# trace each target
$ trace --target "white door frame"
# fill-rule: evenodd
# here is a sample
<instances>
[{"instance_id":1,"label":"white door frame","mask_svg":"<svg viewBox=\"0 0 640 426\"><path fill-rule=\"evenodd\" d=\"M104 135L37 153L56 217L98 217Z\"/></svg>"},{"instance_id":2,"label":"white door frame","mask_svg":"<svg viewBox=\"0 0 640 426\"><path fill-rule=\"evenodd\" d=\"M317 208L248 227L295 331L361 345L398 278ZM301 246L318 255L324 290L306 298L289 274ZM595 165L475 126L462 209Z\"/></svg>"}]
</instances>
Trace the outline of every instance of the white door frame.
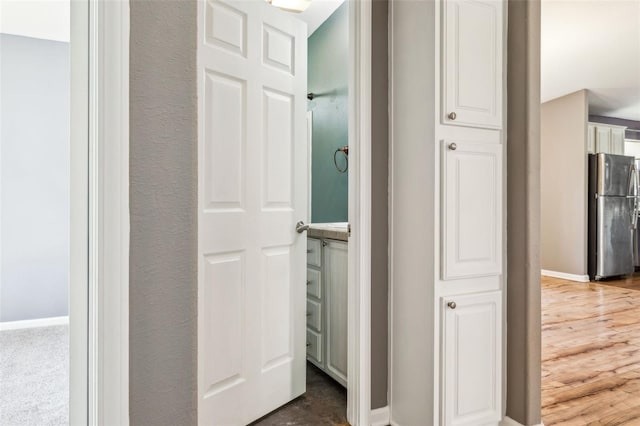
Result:
<instances>
[{"instance_id":1,"label":"white door frame","mask_svg":"<svg viewBox=\"0 0 640 426\"><path fill-rule=\"evenodd\" d=\"M352 235L348 240L348 307L348 337L347 418L352 426L371 425L371 262L371 30L371 0L349 0L349 67L348 98L349 108L348 117L349 149L352 155L349 162L348 191L349 195L348 212L348 220L352 227ZM312 111L307 111L309 163L309 212L308 222L311 222L311 205Z\"/></svg>"},{"instance_id":2,"label":"white door frame","mask_svg":"<svg viewBox=\"0 0 640 426\"><path fill-rule=\"evenodd\" d=\"M71 252L70 279L70 424L87 425L117 424L125 426L129 424L128 393L129 383L128 364L129 190L129 0L86 0L71 2Z\"/></svg>"},{"instance_id":3,"label":"white door frame","mask_svg":"<svg viewBox=\"0 0 640 426\"><path fill-rule=\"evenodd\" d=\"M74 80L86 81L84 88L78 83L72 97L72 214L71 319L71 334L77 336L77 342L71 349L72 360L71 381L72 397L70 413L70 424L129 424L128 399L129 377L128 365L129 187L129 120L129 0L100 1L88 0L84 2L72 2L72 35L75 45L72 49L72 73ZM349 242L349 298L348 401L348 418L353 426L369 425L371 406L371 293L370 289L371 235L371 0L351 0L349 4L349 74L349 140L353 158L349 175L349 220L354 230ZM88 70L82 68L83 54L89 64ZM80 392L84 387L87 396L84 405ZM88 126L82 127L83 117Z\"/></svg>"},{"instance_id":4,"label":"white door frame","mask_svg":"<svg viewBox=\"0 0 640 426\"><path fill-rule=\"evenodd\" d=\"M349 142L351 155L349 177L349 196L348 217L353 231L348 243L348 307L348 386L347 417L352 426L369 426L371 410L371 55L372 7L371 0L349 0Z\"/></svg>"}]
</instances>

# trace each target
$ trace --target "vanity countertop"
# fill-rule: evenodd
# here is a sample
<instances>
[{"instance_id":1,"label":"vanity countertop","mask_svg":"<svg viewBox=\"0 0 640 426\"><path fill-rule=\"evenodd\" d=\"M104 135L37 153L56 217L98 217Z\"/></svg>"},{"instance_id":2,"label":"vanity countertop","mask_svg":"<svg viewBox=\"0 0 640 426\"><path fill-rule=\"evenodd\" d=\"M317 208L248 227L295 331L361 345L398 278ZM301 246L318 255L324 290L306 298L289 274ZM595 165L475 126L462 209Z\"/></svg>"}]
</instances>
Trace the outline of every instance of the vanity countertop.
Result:
<instances>
[{"instance_id":1,"label":"vanity countertop","mask_svg":"<svg viewBox=\"0 0 640 426\"><path fill-rule=\"evenodd\" d=\"M343 222L341 223L314 223L310 224L308 232L308 236L314 238L322 238L338 240L343 241L348 241L348 222Z\"/></svg>"}]
</instances>

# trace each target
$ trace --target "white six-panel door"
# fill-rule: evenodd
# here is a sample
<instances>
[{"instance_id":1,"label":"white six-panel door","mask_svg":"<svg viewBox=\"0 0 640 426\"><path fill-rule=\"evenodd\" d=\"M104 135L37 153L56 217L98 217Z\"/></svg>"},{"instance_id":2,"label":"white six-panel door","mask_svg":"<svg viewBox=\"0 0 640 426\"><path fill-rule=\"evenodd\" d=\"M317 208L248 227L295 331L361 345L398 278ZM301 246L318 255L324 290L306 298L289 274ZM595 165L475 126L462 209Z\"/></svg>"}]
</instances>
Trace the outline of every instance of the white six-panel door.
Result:
<instances>
[{"instance_id":1,"label":"white six-panel door","mask_svg":"<svg viewBox=\"0 0 640 426\"><path fill-rule=\"evenodd\" d=\"M247 424L305 392L305 292L306 237L295 232L295 222L307 218L306 70L306 25L262 0L227 1L205 0L198 3L198 257L198 412L199 424L220 426Z\"/></svg>"}]
</instances>

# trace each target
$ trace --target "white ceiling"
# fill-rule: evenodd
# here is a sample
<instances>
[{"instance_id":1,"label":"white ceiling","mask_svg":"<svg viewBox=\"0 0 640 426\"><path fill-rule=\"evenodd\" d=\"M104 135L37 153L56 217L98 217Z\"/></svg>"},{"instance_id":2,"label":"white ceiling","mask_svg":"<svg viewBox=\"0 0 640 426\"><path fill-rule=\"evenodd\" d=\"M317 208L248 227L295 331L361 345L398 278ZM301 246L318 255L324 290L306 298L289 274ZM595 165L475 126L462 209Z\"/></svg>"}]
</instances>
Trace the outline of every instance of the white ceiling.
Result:
<instances>
[{"instance_id":1,"label":"white ceiling","mask_svg":"<svg viewBox=\"0 0 640 426\"><path fill-rule=\"evenodd\" d=\"M0 0L0 33L19 35L29 37L69 42L70 20L70 0ZM308 24L308 32L309 36L346 0L312 0L308 8L296 16Z\"/></svg>"},{"instance_id":2,"label":"white ceiling","mask_svg":"<svg viewBox=\"0 0 640 426\"><path fill-rule=\"evenodd\" d=\"M308 24L308 36L311 36L315 30L346 0L312 0L308 8L303 12L296 16Z\"/></svg>"},{"instance_id":3,"label":"white ceiling","mask_svg":"<svg viewBox=\"0 0 640 426\"><path fill-rule=\"evenodd\" d=\"M542 0L541 75L542 102L585 88L589 90L590 113L594 114L640 121L640 0Z\"/></svg>"},{"instance_id":4,"label":"white ceiling","mask_svg":"<svg viewBox=\"0 0 640 426\"><path fill-rule=\"evenodd\" d=\"M70 34L70 0L0 0L0 33L36 38L68 42Z\"/></svg>"}]
</instances>

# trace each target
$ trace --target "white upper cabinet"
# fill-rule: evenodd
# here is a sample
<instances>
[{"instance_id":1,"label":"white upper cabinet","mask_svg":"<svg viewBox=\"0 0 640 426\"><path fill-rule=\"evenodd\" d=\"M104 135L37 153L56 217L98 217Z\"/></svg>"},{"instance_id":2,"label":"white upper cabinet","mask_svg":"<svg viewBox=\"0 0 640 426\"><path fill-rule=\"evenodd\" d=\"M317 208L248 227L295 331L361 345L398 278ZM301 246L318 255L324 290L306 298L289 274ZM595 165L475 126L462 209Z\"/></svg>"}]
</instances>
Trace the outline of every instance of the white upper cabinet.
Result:
<instances>
[{"instance_id":1,"label":"white upper cabinet","mask_svg":"<svg viewBox=\"0 0 640 426\"><path fill-rule=\"evenodd\" d=\"M587 147L587 153L591 154L595 153L595 149L596 129L595 125L594 125L590 123L588 125Z\"/></svg>"},{"instance_id":2,"label":"white upper cabinet","mask_svg":"<svg viewBox=\"0 0 640 426\"><path fill-rule=\"evenodd\" d=\"M623 128L611 128L611 145L612 153L619 155L624 155L625 129Z\"/></svg>"},{"instance_id":3,"label":"white upper cabinet","mask_svg":"<svg viewBox=\"0 0 640 426\"><path fill-rule=\"evenodd\" d=\"M442 353L443 391L442 406L443 418L440 424L444 426L456 425L461 426L472 426L497 424L502 414L501 404L502 394L501 389L502 357L501 322L502 296L500 291L485 293L443 298L441 307L442 311L442 338L443 344Z\"/></svg>"},{"instance_id":4,"label":"white upper cabinet","mask_svg":"<svg viewBox=\"0 0 640 426\"><path fill-rule=\"evenodd\" d=\"M442 119L444 124L497 129L502 128L503 44L503 14L504 2L487 0L450 0L443 2L442 37Z\"/></svg>"},{"instance_id":5,"label":"white upper cabinet","mask_svg":"<svg viewBox=\"0 0 640 426\"><path fill-rule=\"evenodd\" d=\"M443 152L442 183L442 280L494 275L501 275L502 235L502 144L476 142L444 141Z\"/></svg>"},{"instance_id":6,"label":"white upper cabinet","mask_svg":"<svg viewBox=\"0 0 640 426\"><path fill-rule=\"evenodd\" d=\"M610 127L596 126L596 153L612 153L611 136Z\"/></svg>"},{"instance_id":7,"label":"white upper cabinet","mask_svg":"<svg viewBox=\"0 0 640 426\"><path fill-rule=\"evenodd\" d=\"M625 155L625 133L626 127L606 124L588 122L588 133L587 152L592 153L594 147L596 153L603 153L619 155Z\"/></svg>"}]
</instances>

